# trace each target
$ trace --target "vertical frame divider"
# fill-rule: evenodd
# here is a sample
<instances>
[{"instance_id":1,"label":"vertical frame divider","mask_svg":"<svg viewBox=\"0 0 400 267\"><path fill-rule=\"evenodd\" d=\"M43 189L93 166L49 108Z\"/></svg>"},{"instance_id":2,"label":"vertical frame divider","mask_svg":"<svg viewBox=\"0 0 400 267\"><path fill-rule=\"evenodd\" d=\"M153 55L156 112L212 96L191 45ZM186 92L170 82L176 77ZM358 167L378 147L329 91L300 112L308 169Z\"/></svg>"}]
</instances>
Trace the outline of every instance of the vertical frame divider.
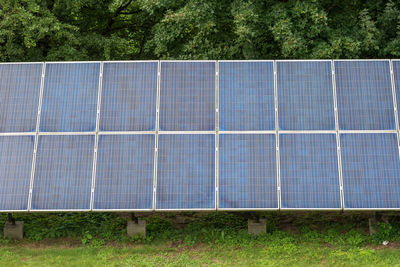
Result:
<instances>
[{"instance_id":1,"label":"vertical frame divider","mask_svg":"<svg viewBox=\"0 0 400 267\"><path fill-rule=\"evenodd\" d=\"M42 66L41 81L40 88L38 104L37 119L35 134L34 145L33 155L32 162L31 173L28 198L27 209L29 211L31 210L32 196L34 180L35 176L36 160L38 143L39 131L40 119L43 94L44 83L46 67L46 63L44 62L43 61Z\"/></svg>"},{"instance_id":2,"label":"vertical frame divider","mask_svg":"<svg viewBox=\"0 0 400 267\"><path fill-rule=\"evenodd\" d=\"M156 106L156 111L155 132L155 138L154 159L154 167L153 188L153 204L152 209L155 210L156 208L156 202L157 182L157 174L158 154L158 143L159 123L159 118L160 98L160 92L161 72L161 62L159 59L158 63L157 80Z\"/></svg>"},{"instance_id":3,"label":"vertical frame divider","mask_svg":"<svg viewBox=\"0 0 400 267\"><path fill-rule=\"evenodd\" d=\"M93 210L94 199L95 183L96 174L97 160L98 143L99 133L99 124L100 118L101 100L102 90L103 70L103 66L104 64L102 60L100 63L99 77L98 88L98 93L96 123L96 128L95 137L94 148L93 163L92 178L91 193L90 210Z\"/></svg>"},{"instance_id":4,"label":"vertical frame divider","mask_svg":"<svg viewBox=\"0 0 400 267\"><path fill-rule=\"evenodd\" d=\"M216 66L215 91L215 95L216 99L215 104L216 105L215 110L215 163L215 209L218 210L219 203L218 198L219 200L219 175L218 177L219 169L219 61L216 61Z\"/></svg>"},{"instance_id":5,"label":"vertical frame divider","mask_svg":"<svg viewBox=\"0 0 400 267\"><path fill-rule=\"evenodd\" d=\"M341 153L340 136L339 129L338 112L337 99L336 86L336 82L335 69L334 60L331 60L332 83L333 90L334 106L335 121L337 148L338 166L339 176L340 196L341 205L341 209L344 210L345 206L344 205L344 196L343 183L342 168Z\"/></svg>"},{"instance_id":6,"label":"vertical frame divider","mask_svg":"<svg viewBox=\"0 0 400 267\"><path fill-rule=\"evenodd\" d=\"M399 148L399 158L400 156L400 139L399 126L398 109L397 104L396 87L395 83L393 65L393 61L391 60L389 61L390 67L391 82L392 88L393 101L395 120L397 136L397 141Z\"/></svg>"},{"instance_id":7,"label":"vertical frame divider","mask_svg":"<svg viewBox=\"0 0 400 267\"><path fill-rule=\"evenodd\" d=\"M276 145L276 165L277 185L277 190L278 206L278 210L282 209L281 208L281 191L280 170L280 164L279 143L279 135L278 108L278 102L277 81L277 64L276 60L273 61L274 77L274 93L275 97L274 101L275 105L275 125Z\"/></svg>"}]
</instances>

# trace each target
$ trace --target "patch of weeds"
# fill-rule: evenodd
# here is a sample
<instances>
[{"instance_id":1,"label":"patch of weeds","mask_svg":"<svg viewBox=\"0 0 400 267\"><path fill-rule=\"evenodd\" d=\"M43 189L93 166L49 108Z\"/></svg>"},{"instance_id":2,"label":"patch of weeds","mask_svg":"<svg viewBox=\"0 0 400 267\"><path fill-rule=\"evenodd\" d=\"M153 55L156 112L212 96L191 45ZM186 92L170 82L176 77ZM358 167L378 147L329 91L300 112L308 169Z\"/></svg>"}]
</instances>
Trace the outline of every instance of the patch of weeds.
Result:
<instances>
[{"instance_id":1,"label":"patch of weeds","mask_svg":"<svg viewBox=\"0 0 400 267\"><path fill-rule=\"evenodd\" d=\"M100 248L104 246L105 244L105 240L103 239L92 239L89 244L90 246L91 247L96 248Z\"/></svg>"},{"instance_id":2,"label":"patch of weeds","mask_svg":"<svg viewBox=\"0 0 400 267\"><path fill-rule=\"evenodd\" d=\"M84 245L89 243L93 238L93 236L88 232L90 231L86 231L81 239L82 244Z\"/></svg>"},{"instance_id":3,"label":"patch of weeds","mask_svg":"<svg viewBox=\"0 0 400 267\"><path fill-rule=\"evenodd\" d=\"M132 243L144 244L145 243L152 243L150 242L154 239L153 238L152 236L147 236L147 238L144 234L138 233L138 234L128 237L128 241Z\"/></svg>"},{"instance_id":4,"label":"patch of weeds","mask_svg":"<svg viewBox=\"0 0 400 267\"><path fill-rule=\"evenodd\" d=\"M367 237L359 232L355 230L351 230L345 234L346 238L346 240L345 238L347 244L353 247L358 247L367 241Z\"/></svg>"},{"instance_id":5,"label":"patch of weeds","mask_svg":"<svg viewBox=\"0 0 400 267\"><path fill-rule=\"evenodd\" d=\"M378 223L375 227L376 232L373 235L373 240L376 242L380 243L386 240L390 240L393 237L395 232L396 232L390 224L386 223Z\"/></svg>"}]
</instances>

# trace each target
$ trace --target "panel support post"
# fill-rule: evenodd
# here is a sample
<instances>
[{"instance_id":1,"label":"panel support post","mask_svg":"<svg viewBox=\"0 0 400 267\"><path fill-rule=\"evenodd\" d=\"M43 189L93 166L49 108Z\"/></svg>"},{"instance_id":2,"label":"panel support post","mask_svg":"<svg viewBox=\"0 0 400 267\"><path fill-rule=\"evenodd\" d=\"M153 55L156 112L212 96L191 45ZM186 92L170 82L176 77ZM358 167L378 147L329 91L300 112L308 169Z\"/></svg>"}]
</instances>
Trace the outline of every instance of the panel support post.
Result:
<instances>
[{"instance_id":1,"label":"panel support post","mask_svg":"<svg viewBox=\"0 0 400 267\"><path fill-rule=\"evenodd\" d=\"M4 228L4 238L14 239L21 240L23 239L23 235L24 223L23 221L15 221L15 219L10 212L8 215L8 221L5 223Z\"/></svg>"},{"instance_id":2,"label":"panel support post","mask_svg":"<svg viewBox=\"0 0 400 267\"><path fill-rule=\"evenodd\" d=\"M127 226L127 235L131 237L132 236L140 235L145 236L146 234L146 221L143 219L139 219L138 216L137 218L133 212L131 215L131 220L128 221Z\"/></svg>"},{"instance_id":3,"label":"panel support post","mask_svg":"<svg viewBox=\"0 0 400 267\"><path fill-rule=\"evenodd\" d=\"M376 226L378 222L375 215L373 216L372 216L368 219L369 227L369 234L372 235L376 233Z\"/></svg>"},{"instance_id":4,"label":"panel support post","mask_svg":"<svg viewBox=\"0 0 400 267\"><path fill-rule=\"evenodd\" d=\"M258 236L256 235L266 234L266 219L263 218L261 219L252 220L254 219L248 219L248 233L251 234Z\"/></svg>"}]
</instances>

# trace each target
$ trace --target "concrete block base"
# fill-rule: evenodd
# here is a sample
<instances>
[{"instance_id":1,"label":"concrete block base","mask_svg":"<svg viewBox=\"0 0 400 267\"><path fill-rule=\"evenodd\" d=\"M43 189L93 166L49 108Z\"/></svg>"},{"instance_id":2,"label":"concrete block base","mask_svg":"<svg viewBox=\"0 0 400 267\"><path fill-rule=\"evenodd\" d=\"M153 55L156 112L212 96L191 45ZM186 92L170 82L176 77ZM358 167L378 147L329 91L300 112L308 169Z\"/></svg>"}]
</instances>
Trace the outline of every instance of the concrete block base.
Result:
<instances>
[{"instance_id":1,"label":"concrete block base","mask_svg":"<svg viewBox=\"0 0 400 267\"><path fill-rule=\"evenodd\" d=\"M23 239L23 235L24 223L23 221L16 221L14 225L10 222L6 222L4 226L4 238L14 239L21 240Z\"/></svg>"},{"instance_id":2,"label":"concrete block base","mask_svg":"<svg viewBox=\"0 0 400 267\"><path fill-rule=\"evenodd\" d=\"M260 219L258 222L255 220L248 219L248 233L251 234L256 235L265 234L266 232L266 219Z\"/></svg>"},{"instance_id":3,"label":"concrete block base","mask_svg":"<svg viewBox=\"0 0 400 267\"><path fill-rule=\"evenodd\" d=\"M140 234L144 236L146 235L146 221L144 220L139 219L137 223L134 221L128 221L127 228L127 232L128 236L134 236Z\"/></svg>"}]
</instances>

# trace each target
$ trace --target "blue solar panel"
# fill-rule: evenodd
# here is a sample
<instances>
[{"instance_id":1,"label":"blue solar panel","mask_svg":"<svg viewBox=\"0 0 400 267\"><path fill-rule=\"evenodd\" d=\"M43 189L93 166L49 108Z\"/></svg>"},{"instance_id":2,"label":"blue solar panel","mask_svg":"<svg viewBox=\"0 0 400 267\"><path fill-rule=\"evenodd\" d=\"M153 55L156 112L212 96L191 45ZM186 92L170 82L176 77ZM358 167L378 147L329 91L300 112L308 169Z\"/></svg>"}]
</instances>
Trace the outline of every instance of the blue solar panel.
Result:
<instances>
[{"instance_id":1,"label":"blue solar panel","mask_svg":"<svg viewBox=\"0 0 400 267\"><path fill-rule=\"evenodd\" d=\"M282 130L335 130L334 104L331 61L303 61L299 62L291 61L281 62L277 61L277 82L278 102L279 128Z\"/></svg>"},{"instance_id":2,"label":"blue solar panel","mask_svg":"<svg viewBox=\"0 0 400 267\"><path fill-rule=\"evenodd\" d=\"M0 132L32 132L36 131L36 127L41 81L41 76L43 64L0 64Z\"/></svg>"},{"instance_id":3,"label":"blue solar panel","mask_svg":"<svg viewBox=\"0 0 400 267\"><path fill-rule=\"evenodd\" d=\"M398 116L400 117L400 109L399 111L400 105L400 61L394 61L394 60L392 61L394 77L394 81L396 92L396 96Z\"/></svg>"},{"instance_id":4,"label":"blue solar panel","mask_svg":"<svg viewBox=\"0 0 400 267\"><path fill-rule=\"evenodd\" d=\"M254 62L219 62L219 130L275 130L275 107L274 84L274 69L273 62L256 61Z\"/></svg>"},{"instance_id":5,"label":"blue solar panel","mask_svg":"<svg viewBox=\"0 0 400 267\"><path fill-rule=\"evenodd\" d=\"M344 199L345 208L400 208L400 164L397 138L396 134L389 133L369 134L363 133L361 134L341 134L341 150Z\"/></svg>"},{"instance_id":6,"label":"blue solar panel","mask_svg":"<svg viewBox=\"0 0 400 267\"><path fill-rule=\"evenodd\" d=\"M216 77L215 66L215 62L161 62L160 100L159 122L160 130L175 131L190 131L215 130L215 81Z\"/></svg>"},{"instance_id":7,"label":"blue solar panel","mask_svg":"<svg viewBox=\"0 0 400 267\"><path fill-rule=\"evenodd\" d=\"M276 171L276 142L274 134L219 134L219 208L278 208L277 184Z\"/></svg>"},{"instance_id":8,"label":"blue solar panel","mask_svg":"<svg viewBox=\"0 0 400 267\"><path fill-rule=\"evenodd\" d=\"M94 199L94 209L153 209L153 190L154 168L154 157L155 139L154 135L99 135Z\"/></svg>"},{"instance_id":9,"label":"blue solar panel","mask_svg":"<svg viewBox=\"0 0 400 267\"><path fill-rule=\"evenodd\" d=\"M107 131L149 131L155 129L156 117L157 84L158 72L158 62L127 62L125 63L104 63L103 68L102 94L100 123L100 130Z\"/></svg>"},{"instance_id":10,"label":"blue solar panel","mask_svg":"<svg viewBox=\"0 0 400 267\"><path fill-rule=\"evenodd\" d=\"M0 192L0 210L27 210L31 173L34 142L34 136L0 136L0 185L1 183Z\"/></svg>"},{"instance_id":11,"label":"blue solar panel","mask_svg":"<svg viewBox=\"0 0 400 267\"><path fill-rule=\"evenodd\" d=\"M339 128L343 130L372 130L395 129L395 125L392 90L389 61L335 61L336 86L339 124Z\"/></svg>"},{"instance_id":12,"label":"blue solar panel","mask_svg":"<svg viewBox=\"0 0 400 267\"><path fill-rule=\"evenodd\" d=\"M94 131L96 128L96 120L99 80L100 63L46 63L45 79L42 104L40 124L40 131L49 132L67 132Z\"/></svg>"},{"instance_id":13,"label":"blue solar panel","mask_svg":"<svg viewBox=\"0 0 400 267\"><path fill-rule=\"evenodd\" d=\"M281 200L281 208L341 208L340 193L340 184L338 167L336 134L281 134L279 138L280 164Z\"/></svg>"},{"instance_id":14,"label":"blue solar panel","mask_svg":"<svg viewBox=\"0 0 400 267\"><path fill-rule=\"evenodd\" d=\"M157 180L156 209L206 209L215 208L215 136L210 134L187 134L177 135L159 135L158 152Z\"/></svg>"},{"instance_id":15,"label":"blue solar panel","mask_svg":"<svg viewBox=\"0 0 400 267\"><path fill-rule=\"evenodd\" d=\"M93 153L95 136L91 135L75 135L71 136L63 135L45 135L39 137L32 198L31 209L36 210L41 210L56 209L60 210L79 209L90 209L93 160Z\"/></svg>"}]
</instances>

